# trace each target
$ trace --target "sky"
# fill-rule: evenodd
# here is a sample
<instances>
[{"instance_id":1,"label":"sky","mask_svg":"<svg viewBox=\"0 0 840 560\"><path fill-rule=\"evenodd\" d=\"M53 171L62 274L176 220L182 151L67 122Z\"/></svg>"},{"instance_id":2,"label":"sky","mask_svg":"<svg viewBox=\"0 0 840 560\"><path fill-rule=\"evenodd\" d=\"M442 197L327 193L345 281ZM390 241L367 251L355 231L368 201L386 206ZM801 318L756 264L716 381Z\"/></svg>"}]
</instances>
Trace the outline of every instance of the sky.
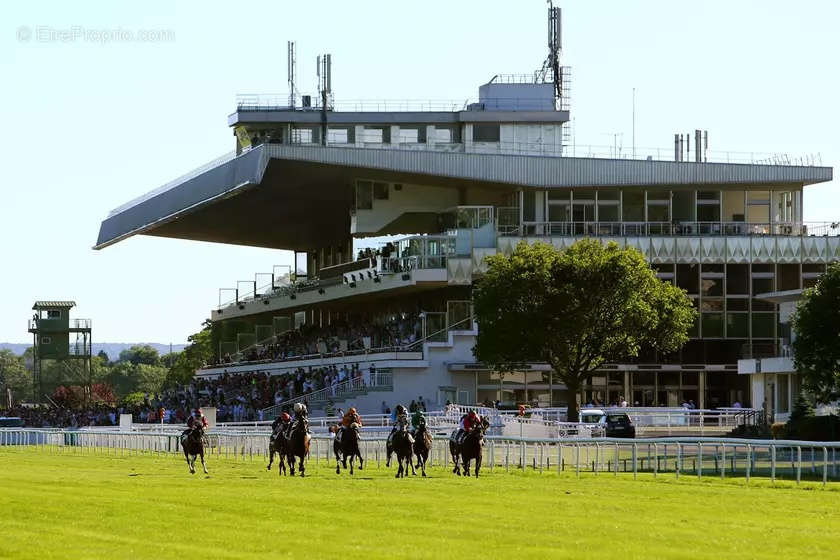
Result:
<instances>
[{"instance_id":1,"label":"sky","mask_svg":"<svg viewBox=\"0 0 840 560\"><path fill-rule=\"evenodd\" d=\"M33 0L0 4L0 101L8 131L0 139L0 342L31 342L25 326L35 299L73 299L78 305L72 316L92 319L95 341L184 343L218 302L218 290L292 260L288 252L171 239L137 236L100 251L92 251L101 221L110 210L234 148L234 139L226 121L239 93L286 93L286 40L297 40L299 90L315 91L315 56L332 52L335 100L414 99L464 99L477 97L477 87L498 73L531 73L546 57L546 4L543 0L491 1L301 1L197 2L46 2ZM840 158L840 114L837 103L840 3L832 1L750 1L570 0L558 3L563 9L563 64L572 67L571 109L577 146L621 144L628 151L632 142L634 87L636 146L672 150L674 133L708 129L710 150L820 155L823 165L836 166ZM804 210L807 221L840 221L840 197L833 182L806 188Z\"/></svg>"}]
</instances>

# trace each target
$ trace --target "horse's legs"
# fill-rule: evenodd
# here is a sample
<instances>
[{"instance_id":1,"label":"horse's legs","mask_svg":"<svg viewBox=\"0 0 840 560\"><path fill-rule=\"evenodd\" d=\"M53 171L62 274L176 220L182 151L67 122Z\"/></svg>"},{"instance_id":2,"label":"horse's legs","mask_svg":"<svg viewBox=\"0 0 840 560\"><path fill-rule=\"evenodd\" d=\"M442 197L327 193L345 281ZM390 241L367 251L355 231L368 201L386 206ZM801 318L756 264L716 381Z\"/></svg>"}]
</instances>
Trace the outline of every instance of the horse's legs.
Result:
<instances>
[{"instance_id":1,"label":"horse's legs","mask_svg":"<svg viewBox=\"0 0 840 560\"><path fill-rule=\"evenodd\" d=\"M336 474L340 474L340 470L341 464L340 459L341 459L338 448L334 446L334 453L336 465ZM346 463L345 465L344 464L346 470Z\"/></svg>"},{"instance_id":2,"label":"horse's legs","mask_svg":"<svg viewBox=\"0 0 840 560\"><path fill-rule=\"evenodd\" d=\"M351 454L349 459L350 467L350 474L353 475L354 473L354 466L355 454ZM345 458L346 460L346 455Z\"/></svg>"},{"instance_id":3,"label":"horse's legs","mask_svg":"<svg viewBox=\"0 0 840 560\"><path fill-rule=\"evenodd\" d=\"M482 460L482 456L480 453L475 459L475 477L477 478L479 475L479 471L481 466Z\"/></svg>"},{"instance_id":4,"label":"horse's legs","mask_svg":"<svg viewBox=\"0 0 840 560\"><path fill-rule=\"evenodd\" d=\"M290 454L287 457L288 460L290 476L294 476L295 474L295 456Z\"/></svg>"},{"instance_id":5,"label":"horse's legs","mask_svg":"<svg viewBox=\"0 0 840 560\"><path fill-rule=\"evenodd\" d=\"M193 465L191 464L188 452L185 450L184 452L186 461L191 474L195 474L195 471Z\"/></svg>"},{"instance_id":6,"label":"horse's legs","mask_svg":"<svg viewBox=\"0 0 840 560\"><path fill-rule=\"evenodd\" d=\"M270 445L269 449L270 455L269 463L266 469L270 471L274 458L274 450Z\"/></svg>"},{"instance_id":7,"label":"horse's legs","mask_svg":"<svg viewBox=\"0 0 840 560\"><path fill-rule=\"evenodd\" d=\"M204 473L209 474L206 466L203 447L200 452L200 458Z\"/></svg>"},{"instance_id":8,"label":"horse's legs","mask_svg":"<svg viewBox=\"0 0 840 560\"><path fill-rule=\"evenodd\" d=\"M463 473L462 471L463 476L465 476L469 477L470 475L470 465L471 459L464 457L462 457L463 461Z\"/></svg>"},{"instance_id":9,"label":"horse's legs","mask_svg":"<svg viewBox=\"0 0 840 560\"><path fill-rule=\"evenodd\" d=\"M299 457L299 466L300 476L303 477L305 476L304 456L303 455Z\"/></svg>"},{"instance_id":10,"label":"horse's legs","mask_svg":"<svg viewBox=\"0 0 840 560\"><path fill-rule=\"evenodd\" d=\"M358 457L359 461L359 467L358 465L359 470L362 470L363 468L363 460L359 450L357 447L356 452L356 456Z\"/></svg>"}]
</instances>

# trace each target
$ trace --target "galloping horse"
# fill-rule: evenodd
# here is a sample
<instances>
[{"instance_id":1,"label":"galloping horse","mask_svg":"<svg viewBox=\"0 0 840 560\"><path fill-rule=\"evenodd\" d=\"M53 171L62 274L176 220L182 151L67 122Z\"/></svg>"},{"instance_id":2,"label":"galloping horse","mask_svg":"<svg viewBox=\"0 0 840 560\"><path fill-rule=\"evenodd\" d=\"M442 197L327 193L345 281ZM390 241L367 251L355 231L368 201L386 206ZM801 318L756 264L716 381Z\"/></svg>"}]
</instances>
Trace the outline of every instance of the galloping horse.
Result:
<instances>
[{"instance_id":1,"label":"galloping horse","mask_svg":"<svg viewBox=\"0 0 840 560\"><path fill-rule=\"evenodd\" d=\"M481 423L472 428L465 436L460 446L454 439L450 439L450 451L454 465L453 472L457 475L470 476L470 470L469 466L471 461L475 459L475 476L478 477L482 461L482 457L484 441L484 436L489 426L489 422L486 418L482 418ZM460 463L463 463L463 473L462 468Z\"/></svg>"},{"instance_id":2,"label":"galloping horse","mask_svg":"<svg viewBox=\"0 0 840 560\"><path fill-rule=\"evenodd\" d=\"M360 440L360 427L356 422L352 422L349 427L339 427L336 431L336 437L333 443L334 453L336 460L336 474L340 474L341 465L347 470L347 460L350 459L350 475L354 474L354 460L357 456L359 460L359 470L363 469L363 460L361 455L359 446Z\"/></svg>"},{"instance_id":3,"label":"galloping horse","mask_svg":"<svg viewBox=\"0 0 840 560\"><path fill-rule=\"evenodd\" d=\"M186 431L181 437L181 445L189 468L191 473L195 475L195 463L196 457L200 457L202 466L205 474L208 474L204 456L204 434L203 429L199 427L195 427Z\"/></svg>"},{"instance_id":4,"label":"galloping horse","mask_svg":"<svg viewBox=\"0 0 840 560\"><path fill-rule=\"evenodd\" d=\"M275 453L279 456L278 475L282 475L286 474L286 465L285 463L287 442L285 432L280 426L271 434L269 445L269 463L266 470L270 470L274 460Z\"/></svg>"},{"instance_id":5,"label":"galloping horse","mask_svg":"<svg viewBox=\"0 0 840 560\"><path fill-rule=\"evenodd\" d=\"M398 466L397 478L403 477L407 476L410 467L413 475L417 474L412 460L413 450L413 439L407 430L406 425L401 423L398 430L393 435L391 443L391 449L396 453ZM390 460L390 449L388 459Z\"/></svg>"},{"instance_id":6,"label":"galloping horse","mask_svg":"<svg viewBox=\"0 0 840 560\"><path fill-rule=\"evenodd\" d=\"M421 468L422 477L426 477L426 466L432 445L432 435L427 429L425 424L421 424L415 431L413 449L414 453L417 458L417 467Z\"/></svg>"},{"instance_id":7,"label":"galloping horse","mask_svg":"<svg viewBox=\"0 0 840 560\"><path fill-rule=\"evenodd\" d=\"M301 477L305 476L305 458L309 453L311 436L308 429L308 421L301 419L296 421L287 437L286 444L286 455L289 463L290 475L294 477L296 457L299 459L299 469Z\"/></svg>"}]
</instances>

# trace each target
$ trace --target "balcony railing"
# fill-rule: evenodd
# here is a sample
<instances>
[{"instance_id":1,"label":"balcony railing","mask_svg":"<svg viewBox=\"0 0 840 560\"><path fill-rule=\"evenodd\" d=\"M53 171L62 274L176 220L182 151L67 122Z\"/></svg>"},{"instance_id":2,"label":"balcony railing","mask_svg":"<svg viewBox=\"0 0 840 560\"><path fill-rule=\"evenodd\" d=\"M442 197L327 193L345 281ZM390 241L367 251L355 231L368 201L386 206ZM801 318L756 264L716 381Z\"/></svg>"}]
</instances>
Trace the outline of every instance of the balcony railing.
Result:
<instances>
[{"instance_id":1,"label":"balcony railing","mask_svg":"<svg viewBox=\"0 0 840 560\"><path fill-rule=\"evenodd\" d=\"M498 225L499 236L529 237L536 236L721 236L840 236L840 222L764 223L722 222L527 222L520 226L512 225Z\"/></svg>"}]
</instances>

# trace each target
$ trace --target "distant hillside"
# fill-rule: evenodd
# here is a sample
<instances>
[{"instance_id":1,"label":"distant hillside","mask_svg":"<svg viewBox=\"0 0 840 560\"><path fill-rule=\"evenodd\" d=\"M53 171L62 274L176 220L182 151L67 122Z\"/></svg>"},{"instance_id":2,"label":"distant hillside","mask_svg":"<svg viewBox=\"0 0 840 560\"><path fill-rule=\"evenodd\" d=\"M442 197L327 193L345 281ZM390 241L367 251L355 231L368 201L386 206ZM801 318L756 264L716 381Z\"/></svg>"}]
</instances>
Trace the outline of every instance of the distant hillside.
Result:
<instances>
[{"instance_id":1,"label":"distant hillside","mask_svg":"<svg viewBox=\"0 0 840 560\"><path fill-rule=\"evenodd\" d=\"M93 354L95 355L103 350L108 356L110 361L117 360L121 351L136 345L148 345L156 349L161 356L170 352L170 348L169 344L155 343L109 343L93 343ZM30 347L30 344L4 343L0 343L0 350L6 349L11 351L16 355L22 355L26 349ZM178 352L184 349L186 345L172 345L172 352Z\"/></svg>"}]
</instances>

